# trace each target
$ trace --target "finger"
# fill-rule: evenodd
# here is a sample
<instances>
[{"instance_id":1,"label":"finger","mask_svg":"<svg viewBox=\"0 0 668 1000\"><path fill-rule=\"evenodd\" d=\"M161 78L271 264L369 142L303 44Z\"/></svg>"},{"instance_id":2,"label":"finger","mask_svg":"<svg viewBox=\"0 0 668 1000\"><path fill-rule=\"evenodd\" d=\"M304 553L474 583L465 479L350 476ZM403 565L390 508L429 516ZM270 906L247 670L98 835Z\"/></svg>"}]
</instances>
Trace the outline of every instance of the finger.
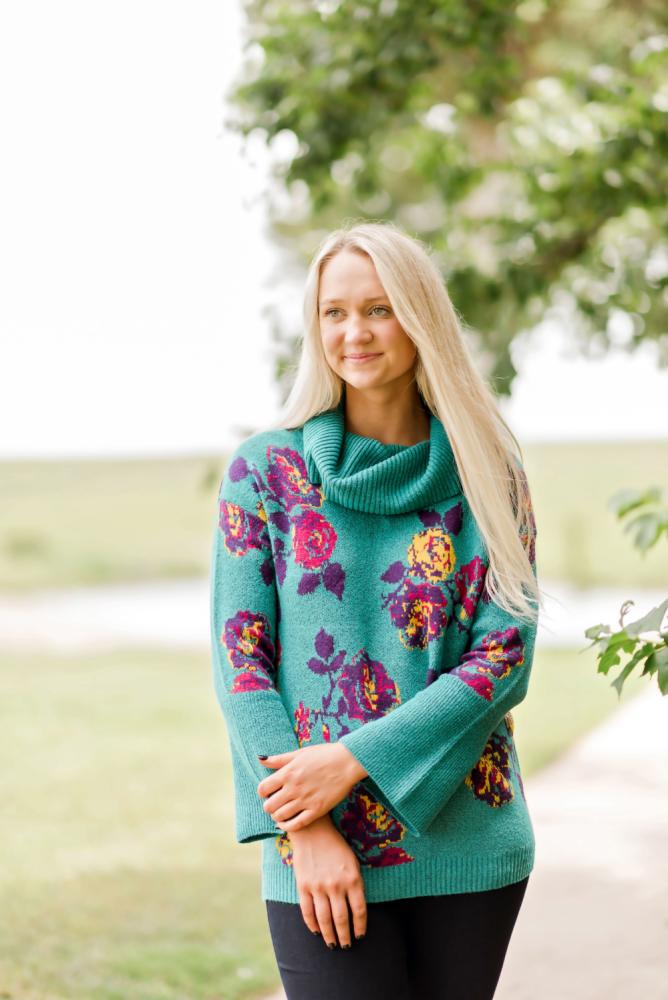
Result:
<instances>
[{"instance_id":1,"label":"finger","mask_svg":"<svg viewBox=\"0 0 668 1000\"><path fill-rule=\"evenodd\" d=\"M298 815L303 808L299 800L293 800L282 805L279 805L276 809L270 808L270 810L272 817L275 821L286 821Z\"/></svg>"},{"instance_id":2,"label":"finger","mask_svg":"<svg viewBox=\"0 0 668 1000\"><path fill-rule=\"evenodd\" d=\"M319 935L321 934L316 915L313 899L310 892L304 891L300 893L300 907L305 924L313 933Z\"/></svg>"},{"instance_id":3,"label":"finger","mask_svg":"<svg viewBox=\"0 0 668 1000\"><path fill-rule=\"evenodd\" d=\"M324 892L316 891L314 895L314 906L317 920L322 934L323 940L328 947L333 948L337 947L337 941L332 916L329 897Z\"/></svg>"},{"instance_id":4,"label":"finger","mask_svg":"<svg viewBox=\"0 0 668 1000\"><path fill-rule=\"evenodd\" d=\"M292 832L304 828L312 823L315 819L324 814L315 812L311 809L305 809L292 818L285 820L280 820L282 828L288 832Z\"/></svg>"},{"instance_id":5,"label":"finger","mask_svg":"<svg viewBox=\"0 0 668 1000\"><path fill-rule=\"evenodd\" d=\"M289 793L283 789L280 789L268 797L263 804L263 809L267 812L273 813L288 801L289 797Z\"/></svg>"},{"instance_id":6,"label":"finger","mask_svg":"<svg viewBox=\"0 0 668 1000\"><path fill-rule=\"evenodd\" d=\"M257 791L261 796L266 797L278 791L283 785L283 778L273 774L271 776L262 779L257 786Z\"/></svg>"},{"instance_id":7,"label":"finger","mask_svg":"<svg viewBox=\"0 0 668 1000\"><path fill-rule=\"evenodd\" d=\"M344 892L338 893L339 892L330 894L330 905L340 947L347 949L351 947L351 937L347 897Z\"/></svg>"},{"instance_id":8,"label":"finger","mask_svg":"<svg viewBox=\"0 0 668 1000\"><path fill-rule=\"evenodd\" d=\"M352 914L353 920L353 932L357 940L366 934L367 924L367 908L363 881L360 876L360 883L351 885L348 891L348 900Z\"/></svg>"}]
</instances>

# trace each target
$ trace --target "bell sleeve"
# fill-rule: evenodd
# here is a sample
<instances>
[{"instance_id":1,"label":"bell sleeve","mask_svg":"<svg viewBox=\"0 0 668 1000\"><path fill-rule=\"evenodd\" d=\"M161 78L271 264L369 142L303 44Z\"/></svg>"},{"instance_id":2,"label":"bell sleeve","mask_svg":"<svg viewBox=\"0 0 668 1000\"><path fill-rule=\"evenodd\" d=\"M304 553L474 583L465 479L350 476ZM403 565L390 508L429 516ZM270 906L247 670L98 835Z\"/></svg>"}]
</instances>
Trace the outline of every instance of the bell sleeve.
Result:
<instances>
[{"instance_id":1,"label":"bell sleeve","mask_svg":"<svg viewBox=\"0 0 668 1000\"><path fill-rule=\"evenodd\" d=\"M258 754L276 754L299 749L298 738L277 686L280 655L278 628L280 612L270 538L262 498L238 448L228 466L219 489L211 555L210 596L211 643L214 689L226 722L234 779L236 839L241 844L277 835L282 832L262 806L265 800L257 793L257 784L273 772L258 761Z\"/></svg>"},{"instance_id":2,"label":"bell sleeve","mask_svg":"<svg viewBox=\"0 0 668 1000\"><path fill-rule=\"evenodd\" d=\"M424 834L483 754L487 741L508 711L521 702L527 693L535 646L537 622L528 623L509 614L491 599L478 601L465 651L457 664L408 700L381 716L342 736L340 740L369 773L362 782L414 836ZM533 533L529 549L529 560L535 577L535 523L525 479L525 501Z\"/></svg>"}]
</instances>

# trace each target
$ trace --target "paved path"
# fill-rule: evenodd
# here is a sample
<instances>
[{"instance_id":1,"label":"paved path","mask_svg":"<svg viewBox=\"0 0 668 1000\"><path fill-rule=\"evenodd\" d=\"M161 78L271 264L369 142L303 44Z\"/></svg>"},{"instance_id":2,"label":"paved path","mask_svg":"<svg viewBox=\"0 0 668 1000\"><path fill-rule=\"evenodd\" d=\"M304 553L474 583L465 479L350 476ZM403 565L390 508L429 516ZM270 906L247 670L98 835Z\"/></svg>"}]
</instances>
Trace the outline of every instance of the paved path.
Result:
<instances>
[{"instance_id":1,"label":"paved path","mask_svg":"<svg viewBox=\"0 0 668 1000\"><path fill-rule=\"evenodd\" d=\"M536 836L536 859L494 1000L668 1000L668 697L661 696L654 680L649 687L575 745L561 759L525 781L525 789ZM269 1000L285 1000L282 990Z\"/></svg>"}]
</instances>

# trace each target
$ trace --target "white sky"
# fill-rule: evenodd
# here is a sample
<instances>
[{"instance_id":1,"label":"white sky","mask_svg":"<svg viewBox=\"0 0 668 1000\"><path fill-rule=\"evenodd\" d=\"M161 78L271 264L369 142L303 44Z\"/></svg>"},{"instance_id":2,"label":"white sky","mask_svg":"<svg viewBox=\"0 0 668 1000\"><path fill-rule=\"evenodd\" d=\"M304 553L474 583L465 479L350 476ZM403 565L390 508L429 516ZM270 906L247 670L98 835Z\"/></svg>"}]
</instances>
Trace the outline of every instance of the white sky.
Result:
<instances>
[{"instance_id":1,"label":"white sky","mask_svg":"<svg viewBox=\"0 0 668 1000\"><path fill-rule=\"evenodd\" d=\"M0 165L0 341L2 348L0 407L0 457L178 453L222 450L236 440L233 430L251 430L272 419L279 399L272 381L269 323L261 308L279 295L290 301L290 316L299 317L299 293L285 284L279 252L267 241L262 203L257 198L265 183L266 158L253 167L242 156L240 139L224 128L225 94L242 58L238 0L189 4L118 0L114 5L64 0L57 4L24 0L3 6L0 15L0 131L4 147ZM520 440L575 437L668 436L668 371L658 372L652 359L621 355L603 362L567 359L561 333L545 331L522 356L522 373L505 413Z\"/></svg>"}]
</instances>

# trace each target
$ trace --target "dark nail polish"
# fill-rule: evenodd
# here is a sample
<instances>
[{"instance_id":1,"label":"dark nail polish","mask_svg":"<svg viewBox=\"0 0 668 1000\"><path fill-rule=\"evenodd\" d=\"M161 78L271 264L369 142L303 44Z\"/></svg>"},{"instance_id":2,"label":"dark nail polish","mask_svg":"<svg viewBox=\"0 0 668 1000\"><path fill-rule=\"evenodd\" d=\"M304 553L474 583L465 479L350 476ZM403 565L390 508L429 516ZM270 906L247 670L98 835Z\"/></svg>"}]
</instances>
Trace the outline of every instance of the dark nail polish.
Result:
<instances>
[{"instance_id":1,"label":"dark nail polish","mask_svg":"<svg viewBox=\"0 0 668 1000\"><path fill-rule=\"evenodd\" d=\"M347 949L346 950L351 948L351 945L349 944L343 944L342 947L343 949Z\"/></svg>"},{"instance_id":2,"label":"dark nail polish","mask_svg":"<svg viewBox=\"0 0 668 1000\"><path fill-rule=\"evenodd\" d=\"M355 939L358 940L362 940L365 938L365 934L360 934L362 935L355 935Z\"/></svg>"},{"instance_id":3,"label":"dark nail polish","mask_svg":"<svg viewBox=\"0 0 668 1000\"><path fill-rule=\"evenodd\" d=\"M263 760L267 759L268 755L262 755L258 754L258 758L262 760Z\"/></svg>"},{"instance_id":4,"label":"dark nail polish","mask_svg":"<svg viewBox=\"0 0 668 1000\"><path fill-rule=\"evenodd\" d=\"M337 946L333 943L328 943L328 945L327 945L330 950L335 948Z\"/></svg>"}]
</instances>

